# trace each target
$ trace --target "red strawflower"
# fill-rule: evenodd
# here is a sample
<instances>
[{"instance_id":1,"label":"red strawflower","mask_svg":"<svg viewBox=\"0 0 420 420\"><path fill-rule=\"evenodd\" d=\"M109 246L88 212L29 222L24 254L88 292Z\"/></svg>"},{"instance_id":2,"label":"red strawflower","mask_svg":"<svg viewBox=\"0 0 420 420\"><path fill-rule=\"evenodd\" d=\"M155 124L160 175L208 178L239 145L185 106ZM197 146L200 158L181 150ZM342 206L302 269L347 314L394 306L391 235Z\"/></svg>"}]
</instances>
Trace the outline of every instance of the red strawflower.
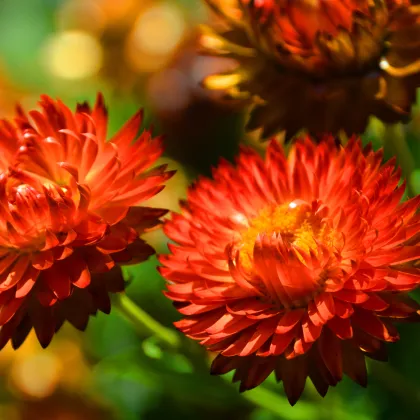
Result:
<instances>
[{"instance_id":1,"label":"red strawflower","mask_svg":"<svg viewBox=\"0 0 420 420\"><path fill-rule=\"evenodd\" d=\"M416 88L420 86L420 0L235 0L227 2L223 0L205 0L226 25L205 30L202 39L202 46L211 54L234 58L238 67L229 73L211 75L204 82L209 89L227 89L227 93L234 98L245 98L254 104L248 124L250 131L261 127L263 139L277 133L284 130L286 140L290 139L303 128L316 135L326 132L338 133L343 130L349 135L364 132L371 114L388 123L409 120L411 107L416 101Z\"/></svg>"},{"instance_id":2,"label":"red strawflower","mask_svg":"<svg viewBox=\"0 0 420 420\"><path fill-rule=\"evenodd\" d=\"M55 333L66 319L81 331L86 327L89 317L100 310L109 314L110 304L108 293L123 291L124 283L118 265L142 261L148 258L155 251L139 237L145 230L158 226L165 210L138 206L142 202L158 193L173 172L165 172L166 166L149 169L162 152L161 138L152 138L150 131L145 131L137 138L142 119L141 111L132 117L120 131L107 142L107 111L99 94L92 112L86 104L79 105L74 114L62 103L43 96L40 103L42 111L31 111L27 116L20 108L14 122L5 120L0 123L0 349L11 339L13 347L19 347L33 326L42 346L47 346Z\"/></svg>"},{"instance_id":3,"label":"red strawflower","mask_svg":"<svg viewBox=\"0 0 420 420\"><path fill-rule=\"evenodd\" d=\"M175 214L163 226L167 236L179 245L169 244L171 254L160 256L162 274L168 281L167 295L185 317L175 325L187 335L218 354L212 365L212 373L221 374L236 369L234 380L241 382L241 391L257 387L272 371L283 385L291 405L298 401L308 375L321 395L341 380L344 373L361 385L366 386L365 355L381 361L386 358L385 343L399 340L394 320L418 320L419 305L404 293L420 282L420 270L410 263L420 257L418 234L420 229L419 196L400 204L406 186L399 186L400 170L394 170L394 159L381 166L382 152L374 152L369 146L363 150L359 140L351 140L345 148L337 149L332 138L325 138L318 147L307 138L299 139L287 158L277 142L270 143L265 160L248 148L243 148L235 167L224 161L213 171L214 180L200 179L190 190L181 214Z\"/></svg>"}]
</instances>

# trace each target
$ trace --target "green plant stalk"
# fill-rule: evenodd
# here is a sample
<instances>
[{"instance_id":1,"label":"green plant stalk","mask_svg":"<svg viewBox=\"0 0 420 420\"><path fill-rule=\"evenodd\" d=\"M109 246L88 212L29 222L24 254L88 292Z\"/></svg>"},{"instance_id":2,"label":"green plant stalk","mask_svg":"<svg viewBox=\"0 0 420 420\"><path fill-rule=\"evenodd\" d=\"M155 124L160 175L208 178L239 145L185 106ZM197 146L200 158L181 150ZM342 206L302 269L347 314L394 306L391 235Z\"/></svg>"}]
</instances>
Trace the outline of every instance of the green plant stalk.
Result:
<instances>
[{"instance_id":1,"label":"green plant stalk","mask_svg":"<svg viewBox=\"0 0 420 420\"><path fill-rule=\"evenodd\" d=\"M140 337L145 337L154 336L169 347L174 350L189 356L189 351L185 347L180 336L177 332L162 325L143 310L124 293L114 295L113 304L120 314L130 322L136 330ZM244 397L258 407L266 409L277 415L281 415L288 406L288 404L275 394L266 389L259 388L250 392L244 393ZM301 417L296 417L296 420L301 420ZM223 375L227 380L226 375Z\"/></svg>"},{"instance_id":2,"label":"green plant stalk","mask_svg":"<svg viewBox=\"0 0 420 420\"><path fill-rule=\"evenodd\" d=\"M403 124L385 125L384 142L385 149L392 154L397 156L398 163L401 167L403 175L407 183L407 190L409 198L411 198L415 196L411 183L411 175L415 169L415 161L406 140L403 130Z\"/></svg>"},{"instance_id":3,"label":"green plant stalk","mask_svg":"<svg viewBox=\"0 0 420 420\"><path fill-rule=\"evenodd\" d=\"M161 324L143 310L124 293L114 295L113 303L118 312L131 323L142 338L153 336L168 347L188 357L194 355L176 331L166 327ZM388 364L372 362L370 365L373 374L393 392L410 403L414 402L418 404L420 401L420 392L409 384L394 370ZM258 407L268 410L274 414L282 416L290 407L287 401L262 385L255 389L244 393L243 397ZM294 415L290 418L294 420L302 420L308 418L319 418L319 408L300 400L299 405L299 410L295 410ZM232 382L232 375L221 375L225 381Z\"/></svg>"},{"instance_id":4,"label":"green plant stalk","mask_svg":"<svg viewBox=\"0 0 420 420\"><path fill-rule=\"evenodd\" d=\"M369 366L371 372L387 389L397 396L408 405L411 405L417 407L420 403L420 391L417 386L405 377L388 363L374 361L370 361Z\"/></svg>"},{"instance_id":5,"label":"green plant stalk","mask_svg":"<svg viewBox=\"0 0 420 420\"><path fill-rule=\"evenodd\" d=\"M141 338L153 336L172 349L187 356L191 356L190 351L184 344L180 335L175 331L162 325L143 310L124 293L114 295L113 304L120 314L132 324ZM256 389L243 393L244 398L251 402L257 407L264 408L277 415L282 415L286 409L290 408L289 404L279 396L266 388L261 386ZM299 415L293 416L293 420L301 420L308 418L314 418L315 410L308 404L301 402ZM230 382L231 378L227 375L223 375L224 379ZM305 414L302 418L302 409Z\"/></svg>"},{"instance_id":6,"label":"green plant stalk","mask_svg":"<svg viewBox=\"0 0 420 420\"><path fill-rule=\"evenodd\" d=\"M318 407L303 401L299 401L297 410L293 410L286 399L266 388L262 385L250 391L247 391L243 393L244 398L251 402L256 406L267 410L283 419L287 412L287 418L291 420L298 420L315 419L319 418L320 411Z\"/></svg>"},{"instance_id":7,"label":"green plant stalk","mask_svg":"<svg viewBox=\"0 0 420 420\"><path fill-rule=\"evenodd\" d=\"M166 327L161 324L148 314L129 298L126 293L121 293L114 296L114 305L118 310L120 314L130 321L140 336L145 337L154 336L169 347L173 349L179 349L181 346L181 337L176 331Z\"/></svg>"}]
</instances>

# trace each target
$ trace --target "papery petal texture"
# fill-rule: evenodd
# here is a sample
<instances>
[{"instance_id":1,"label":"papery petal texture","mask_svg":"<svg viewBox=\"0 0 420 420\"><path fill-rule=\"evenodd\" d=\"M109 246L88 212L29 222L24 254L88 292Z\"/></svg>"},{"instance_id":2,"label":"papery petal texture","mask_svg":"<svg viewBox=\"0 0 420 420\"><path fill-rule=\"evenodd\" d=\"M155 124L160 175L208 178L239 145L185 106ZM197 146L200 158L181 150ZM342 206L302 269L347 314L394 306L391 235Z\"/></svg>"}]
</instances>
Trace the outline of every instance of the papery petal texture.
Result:
<instances>
[{"instance_id":1,"label":"papery petal texture","mask_svg":"<svg viewBox=\"0 0 420 420\"><path fill-rule=\"evenodd\" d=\"M382 151L373 151L371 147L362 148L360 140L353 137L345 147L335 148L335 139L326 135L319 145L315 145L310 137L299 138L287 157L278 142L271 141L264 158L248 148L243 148L235 165L222 161L213 173L213 179L201 178L190 189L180 214L174 213L164 226L164 231L175 244L170 244L170 255L160 255L161 273L168 281L166 294L185 317L175 325L184 333L217 354L212 366L212 373L222 374L235 369L234 381L240 381L242 391L257 387L273 371L282 382L291 405L298 400L304 388L306 377L310 378L322 396L346 374L361 385L366 386L365 356L382 361L386 356L385 343L399 340L395 321L418 321L419 305L406 294L420 283L420 270L414 264L420 257L419 235L420 229L419 196L401 203L405 186L400 184L400 171L392 160L382 165Z\"/></svg>"},{"instance_id":2,"label":"papery petal texture","mask_svg":"<svg viewBox=\"0 0 420 420\"><path fill-rule=\"evenodd\" d=\"M111 309L109 294L125 290L119 265L143 261L154 253L154 249L141 239L141 234L160 225L165 209L142 207L142 202L158 193L173 173L164 166L152 167L163 151L161 138L154 138L149 130L140 131L142 112L137 113L111 140L107 138L107 111L100 93L92 110L87 104L79 105L74 113L60 101L41 96L40 109L26 113L20 107L14 121L0 121L0 213L0 348L10 340L17 349L33 327L42 346L46 347L65 320L82 330L86 327L89 317L99 310L108 313Z\"/></svg>"},{"instance_id":3,"label":"papery petal texture","mask_svg":"<svg viewBox=\"0 0 420 420\"><path fill-rule=\"evenodd\" d=\"M263 0L259 1L241 0L226 2L219 0L205 0L221 19L222 24L204 28L201 42L204 50L210 54L234 59L238 66L228 73L210 75L203 84L211 89L225 89L229 96L253 104L248 125L248 130L261 129L263 140L279 132L284 132L286 141L291 139L304 128L319 140L324 132L338 134L343 131L349 135L364 132L371 114L389 124L408 120L411 107L416 101L416 88L420 86L420 5L418 0L350 0L342 1L320 0Z\"/></svg>"}]
</instances>

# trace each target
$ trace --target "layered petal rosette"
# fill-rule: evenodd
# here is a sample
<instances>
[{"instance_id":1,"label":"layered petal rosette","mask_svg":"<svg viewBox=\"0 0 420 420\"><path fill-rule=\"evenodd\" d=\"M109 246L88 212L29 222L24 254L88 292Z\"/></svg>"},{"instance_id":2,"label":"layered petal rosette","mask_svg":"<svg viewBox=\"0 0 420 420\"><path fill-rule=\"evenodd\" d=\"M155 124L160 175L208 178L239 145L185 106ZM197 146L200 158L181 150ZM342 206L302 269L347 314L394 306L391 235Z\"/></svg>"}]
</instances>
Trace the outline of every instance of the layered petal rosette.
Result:
<instances>
[{"instance_id":1,"label":"layered petal rosette","mask_svg":"<svg viewBox=\"0 0 420 420\"><path fill-rule=\"evenodd\" d=\"M144 261L155 251L140 238L141 233L158 225L166 210L139 206L142 202L158 193L172 173L167 171L165 166L150 168L162 152L161 138L154 138L147 130L138 135L143 113L138 113L113 137L107 142L107 112L100 94L92 111L86 104L80 105L74 113L62 103L45 96L40 100L41 111L33 110L27 114L20 108L14 121L2 120L0 127L0 348L10 340L15 348L19 347L33 326L42 346L47 346L55 333L66 320L82 331L86 327L89 317L99 310L108 313L110 309L109 293L123 291L124 283L118 265Z\"/></svg>"},{"instance_id":2,"label":"layered petal rosette","mask_svg":"<svg viewBox=\"0 0 420 420\"><path fill-rule=\"evenodd\" d=\"M160 256L162 274L168 281L166 294L185 318L175 324L184 333L216 354L211 370L216 375L235 370L234 381L240 381L242 391L257 387L274 371L278 381L282 381L291 405L298 401L308 376L322 396L346 374L361 385L367 385L365 357L386 361L385 343L399 340L395 321L417 321L419 305L406 294L420 282L420 270L412 263L419 258L420 196L401 203L405 186L400 184L400 170L396 170L394 159L382 165L382 152L362 147L360 140L352 139L346 147L335 148L333 138L326 138L316 147L309 138L300 138L286 157L281 147L274 141L269 145L265 159L250 149L243 147L235 166L223 161L214 171L212 179L200 178L189 192L180 214L173 214L163 227L167 235L176 244L169 244L171 254Z\"/></svg>"},{"instance_id":3,"label":"layered petal rosette","mask_svg":"<svg viewBox=\"0 0 420 420\"><path fill-rule=\"evenodd\" d=\"M235 59L238 67L228 73L209 76L204 82L207 87L213 89L225 88L231 97L249 99L254 104L248 124L250 130L262 128L262 137L265 138L283 130L287 141L303 128L317 136L324 132L338 133L342 130L350 135L363 132L371 114L388 123L407 120L420 83L420 5L418 0L347 0L343 1L327 0L235 0L233 5L220 0L205 0L226 24L217 27L204 29L202 45L209 53Z\"/></svg>"}]
</instances>

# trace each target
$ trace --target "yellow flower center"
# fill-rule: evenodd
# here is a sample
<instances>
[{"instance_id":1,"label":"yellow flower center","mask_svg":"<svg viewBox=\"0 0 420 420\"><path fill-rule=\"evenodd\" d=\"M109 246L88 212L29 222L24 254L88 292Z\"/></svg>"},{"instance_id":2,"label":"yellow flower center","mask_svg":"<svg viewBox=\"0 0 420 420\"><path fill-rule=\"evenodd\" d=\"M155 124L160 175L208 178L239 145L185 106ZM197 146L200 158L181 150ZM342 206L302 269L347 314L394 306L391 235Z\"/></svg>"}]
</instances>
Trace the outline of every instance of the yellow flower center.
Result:
<instances>
[{"instance_id":1,"label":"yellow flower center","mask_svg":"<svg viewBox=\"0 0 420 420\"><path fill-rule=\"evenodd\" d=\"M322 219L320 215L314 213L308 204L299 200L277 206L270 206L263 209L258 216L251 220L247 229L242 232L240 244L240 257L242 265L248 269L252 268L253 260L253 253L256 240L259 234L271 235L275 233L280 234L285 242L296 247L305 252L315 251L317 247L317 243L321 243L329 247L336 245L339 240L337 232L333 229Z\"/></svg>"}]
</instances>

